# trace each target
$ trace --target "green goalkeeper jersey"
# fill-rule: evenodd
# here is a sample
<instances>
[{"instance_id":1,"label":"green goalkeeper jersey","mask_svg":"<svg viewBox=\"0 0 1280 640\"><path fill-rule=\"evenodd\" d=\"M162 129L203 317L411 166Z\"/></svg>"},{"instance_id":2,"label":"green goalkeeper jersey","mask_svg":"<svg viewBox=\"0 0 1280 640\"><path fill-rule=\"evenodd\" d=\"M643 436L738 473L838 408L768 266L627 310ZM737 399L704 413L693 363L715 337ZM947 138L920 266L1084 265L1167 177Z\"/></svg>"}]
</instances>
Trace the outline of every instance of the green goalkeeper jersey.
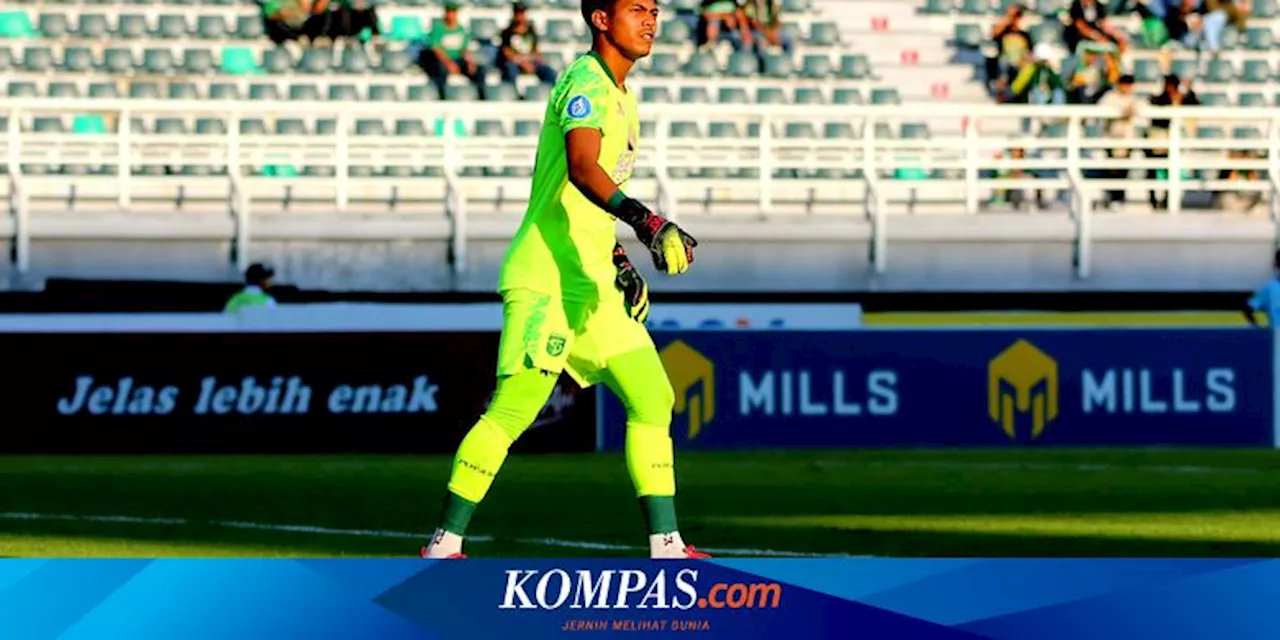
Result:
<instances>
[{"instance_id":1,"label":"green goalkeeper jersey","mask_svg":"<svg viewBox=\"0 0 1280 640\"><path fill-rule=\"evenodd\" d=\"M528 208L509 249L501 271L499 290L529 289L571 301L598 301L602 287L613 287L616 273L611 254L616 241L616 219L586 198L576 187L569 183L565 137L573 129L588 127L602 131L599 165L624 190L632 174L638 151L639 121L635 97L624 88L619 88L602 60L592 52L577 59L567 69L550 94L539 141Z\"/></svg>"}]
</instances>

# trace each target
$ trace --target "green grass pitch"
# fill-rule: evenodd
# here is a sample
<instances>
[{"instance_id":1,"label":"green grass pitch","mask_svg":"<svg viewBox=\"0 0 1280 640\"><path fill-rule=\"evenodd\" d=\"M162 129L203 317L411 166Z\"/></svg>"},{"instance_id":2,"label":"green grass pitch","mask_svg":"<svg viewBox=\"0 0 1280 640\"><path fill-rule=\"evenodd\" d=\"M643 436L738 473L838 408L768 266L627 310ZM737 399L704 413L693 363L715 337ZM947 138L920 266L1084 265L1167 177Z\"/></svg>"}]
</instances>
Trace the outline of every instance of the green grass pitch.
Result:
<instances>
[{"instance_id":1,"label":"green grass pitch","mask_svg":"<svg viewBox=\"0 0 1280 640\"><path fill-rule=\"evenodd\" d=\"M1089 450L994 450L678 453L681 527L688 541L730 556L784 553L895 556L1280 556L1280 451ZM450 463L447 457L318 456L314 457L54 457L0 456L0 556L83 557L414 556L435 519ZM644 534L621 454L512 456L472 525L471 557L643 556Z\"/></svg>"}]
</instances>

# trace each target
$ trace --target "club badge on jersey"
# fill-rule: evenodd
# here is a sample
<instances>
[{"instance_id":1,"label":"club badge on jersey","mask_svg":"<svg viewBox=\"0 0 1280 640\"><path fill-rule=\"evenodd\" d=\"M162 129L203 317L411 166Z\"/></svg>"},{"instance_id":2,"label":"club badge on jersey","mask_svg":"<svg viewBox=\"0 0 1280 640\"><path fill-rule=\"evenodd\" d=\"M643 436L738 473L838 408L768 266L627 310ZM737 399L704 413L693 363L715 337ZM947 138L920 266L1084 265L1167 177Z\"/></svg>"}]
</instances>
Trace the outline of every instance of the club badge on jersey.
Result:
<instances>
[{"instance_id":1,"label":"club badge on jersey","mask_svg":"<svg viewBox=\"0 0 1280 640\"><path fill-rule=\"evenodd\" d=\"M569 100L567 107L567 112L570 117L576 119L583 119L589 116L592 112L592 108L590 100L585 95L578 95Z\"/></svg>"}]
</instances>

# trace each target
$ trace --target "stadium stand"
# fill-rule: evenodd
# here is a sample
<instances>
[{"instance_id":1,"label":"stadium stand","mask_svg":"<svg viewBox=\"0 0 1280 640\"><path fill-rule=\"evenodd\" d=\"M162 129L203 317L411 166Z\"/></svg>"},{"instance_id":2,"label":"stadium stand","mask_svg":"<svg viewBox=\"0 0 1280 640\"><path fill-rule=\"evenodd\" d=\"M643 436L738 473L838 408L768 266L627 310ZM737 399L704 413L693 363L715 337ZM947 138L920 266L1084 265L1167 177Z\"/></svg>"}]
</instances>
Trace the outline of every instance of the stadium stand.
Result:
<instances>
[{"instance_id":1,"label":"stadium stand","mask_svg":"<svg viewBox=\"0 0 1280 640\"><path fill-rule=\"evenodd\" d=\"M442 14L437 0L379 2L380 42L272 43L257 5L233 0L115 0L0 3L0 70L4 70L1 187L13 215L0 228L15 240L18 269L29 266L32 238L231 238L242 266L254 241L445 238L455 270L461 270L470 240L507 238L528 193L527 179L548 86L533 74L506 84L491 63L480 88L455 75L440 96L414 62L422 40ZM659 44L633 75L632 84L641 94L644 152L632 191L671 214L731 222L733 237L783 233L814 240L833 237L826 220L847 219L865 222L876 273L886 269L887 218L905 214L999 214L1037 207L1084 235L1105 190L1127 190L1126 212L1147 213L1146 192L1168 190L1170 214L1186 208L1223 208L1223 196L1243 198L1243 210L1277 216L1276 147L1280 134L1267 36L1256 31L1202 70L1222 82L1196 85L1208 103L1234 106L1199 109L1187 136L1172 134L1168 158L1107 158L1118 139L1104 134L1114 109L991 105L981 74L983 40L1002 6L981 0L783 0L783 33L794 45L790 53L772 47L758 59L727 44L700 48L692 41L698 0L667 2ZM558 71L585 47L576 0L528 1L548 65ZM461 9L477 58L492 60L491 40L511 16L507 0L472 0ZM1125 55L1146 92L1161 72L1154 52L1134 50ZM800 215L820 222L782 230L759 221ZM1052 30L1056 2L1038 3L1039 30ZM924 235L941 238L986 224L972 219ZM999 216L1000 233L1039 222ZM1136 151L1156 146L1139 137L1119 142ZM1178 54L1172 64L1186 66L1189 54ZM1261 17L1250 29L1275 26ZM897 228L921 224L907 216ZM1180 124L1189 111L1172 112Z\"/></svg>"}]
</instances>

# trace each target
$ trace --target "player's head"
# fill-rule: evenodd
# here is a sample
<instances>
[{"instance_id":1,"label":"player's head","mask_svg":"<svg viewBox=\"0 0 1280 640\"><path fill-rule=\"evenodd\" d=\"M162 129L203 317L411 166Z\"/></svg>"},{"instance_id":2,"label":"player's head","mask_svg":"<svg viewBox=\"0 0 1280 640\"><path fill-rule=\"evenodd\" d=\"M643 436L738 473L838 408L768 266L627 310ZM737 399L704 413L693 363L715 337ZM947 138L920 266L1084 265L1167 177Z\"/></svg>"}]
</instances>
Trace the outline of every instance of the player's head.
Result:
<instances>
[{"instance_id":1,"label":"player's head","mask_svg":"<svg viewBox=\"0 0 1280 640\"><path fill-rule=\"evenodd\" d=\"M616 49L633 62L650 54L657 31L659 8L656 0L582 0L582 13L597 45L603 43Z\"/></svg>"},{"instance_id":2,"label":"player's head","mask_svg":"<svg viewBox=\"0 0 1280 640\"><path fill-rule=\"evenodd\" d=\"M264 289L268 288L274 275L274 271L270 266L260 263L254 263L247 268L244 277L246 285L257 286Z\"/></svg>"}]
</instances>

